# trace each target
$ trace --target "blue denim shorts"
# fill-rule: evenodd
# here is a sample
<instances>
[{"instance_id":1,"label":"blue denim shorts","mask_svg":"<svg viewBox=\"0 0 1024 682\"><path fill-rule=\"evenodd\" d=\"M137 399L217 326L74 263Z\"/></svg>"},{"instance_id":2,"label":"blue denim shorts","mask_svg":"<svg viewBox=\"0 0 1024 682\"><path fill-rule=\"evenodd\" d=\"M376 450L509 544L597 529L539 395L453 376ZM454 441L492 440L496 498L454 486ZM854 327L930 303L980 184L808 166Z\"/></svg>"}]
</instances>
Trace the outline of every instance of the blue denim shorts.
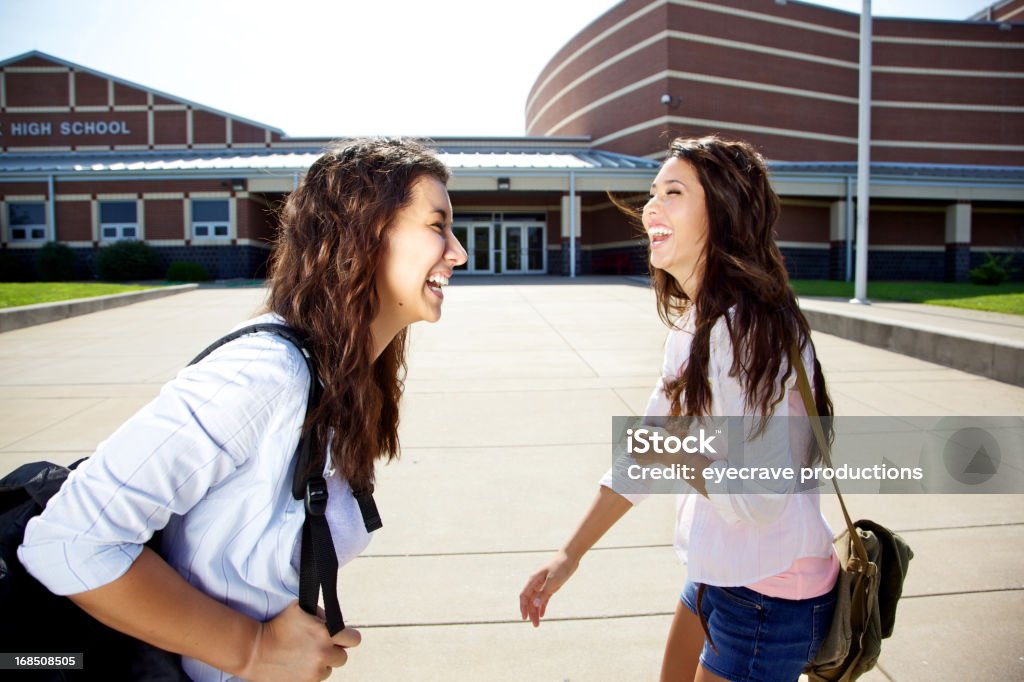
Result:
<instances>
[{"instance_id":1,"label":"blue denim shorts","mask_svg":"<svg viewBox=\"0 0 1024 682\"><path fill-rule=\"evenodd\" d=\"M798 679L806 664L812 660L830 626L835 605L835 592L804 600L792 600L770 597L744 587L721 587L706 585L701 605L717 654L706 640L699 660L704 667L715 674L732 682L793 681ZM696 615L697 585L687 581L680 599Z\"/></svg>"}]
</instances>

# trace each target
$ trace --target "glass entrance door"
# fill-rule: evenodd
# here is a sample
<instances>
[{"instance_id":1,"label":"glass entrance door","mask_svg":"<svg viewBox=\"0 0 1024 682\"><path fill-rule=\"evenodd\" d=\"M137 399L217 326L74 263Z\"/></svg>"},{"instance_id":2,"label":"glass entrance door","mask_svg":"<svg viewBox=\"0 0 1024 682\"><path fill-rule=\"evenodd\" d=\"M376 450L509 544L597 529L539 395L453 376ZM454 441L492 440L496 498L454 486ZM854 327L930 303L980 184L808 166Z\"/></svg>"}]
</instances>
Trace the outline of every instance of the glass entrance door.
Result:
<instances>
[{"instance_id":1,"label":"glass entrance door","mask_svg":"<svg viewBox=\"0 0 1024 682\"><path fill-rule=\"evenodd\" d=\"M505 237L504 242L504 272L511 274L523 272L523 227L516 225L510 225L506 224L503 229Z\"/></svg>"},{"instance_id":2,"label":"glass entrance door","mask_svg":"<svg viewBox=\"0 0 1024 682\"><path fill-rule=\"evenodd\" d=\"M473 238L472 243L472 260L475 268L472 272L493 274L493 262L492 227L489 223L484 225L474 225L472 229Z\"/></svg>"},{"instance_id":3,"label":"glass entrance door","mask_svg":"<svg viewBox=\"0 0 1024 682\"><path fill-rule=\"evenodd\" d=\"M459 224L453 225L453 231L456 237L467 251L467 263L454 269L477 274L490 274L494 272L492 235L494 231L491 224Z\"/></svg>"},{"instance_id":4,"label":"glass entrance door","mask_svg":"<svg viewBox=\"0 0 1024 682\"><path fill-rule=\"evenodd\" d=\"M541 273L546 272L546 256L545 229L543 225L505 224L503 228L504 236L504 250L503 257L504 271L508 273Z\"/></svg>"}]
</instances>

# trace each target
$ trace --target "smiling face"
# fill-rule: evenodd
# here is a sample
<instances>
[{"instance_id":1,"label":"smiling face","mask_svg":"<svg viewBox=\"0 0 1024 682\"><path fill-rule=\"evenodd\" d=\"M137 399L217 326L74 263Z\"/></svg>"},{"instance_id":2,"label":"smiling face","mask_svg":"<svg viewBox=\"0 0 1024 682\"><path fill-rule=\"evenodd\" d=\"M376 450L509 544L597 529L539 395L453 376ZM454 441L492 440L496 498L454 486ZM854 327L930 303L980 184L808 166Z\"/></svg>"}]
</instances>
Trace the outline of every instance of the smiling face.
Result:
<instances>
[{"instance_id":1,"label":"smiling face","mask_svg":"<svg viewBox=\"0 0 1024 682\"><path fill-rule=\"evenodd\" d=\"M452 232L452 209L446 186L439 180L430 176L421 176L411 186L409 203L398 212L386 235L386 251L375 282L381 306L376 322L396 332L412 323L423 320L433 322L440 319L444 295L441 288L448 283L454 267L465 263L467 254Z\"/></svg>"},{"instance_id":2,"label":"smiling face","mask_svg":"<svg viewBox=\"0 0 1024 682\"><path fill-rule=\"evenodd\" d=\"M656 268L664 270L673 276L692 299L700 280L703 252L708 235L709 223L704 190L700 183L695 169L689 162L672 156L661 168L652 185L650 198L644 208L642 219L650 241L650 263Z\"/></svg>"}]
</instances>

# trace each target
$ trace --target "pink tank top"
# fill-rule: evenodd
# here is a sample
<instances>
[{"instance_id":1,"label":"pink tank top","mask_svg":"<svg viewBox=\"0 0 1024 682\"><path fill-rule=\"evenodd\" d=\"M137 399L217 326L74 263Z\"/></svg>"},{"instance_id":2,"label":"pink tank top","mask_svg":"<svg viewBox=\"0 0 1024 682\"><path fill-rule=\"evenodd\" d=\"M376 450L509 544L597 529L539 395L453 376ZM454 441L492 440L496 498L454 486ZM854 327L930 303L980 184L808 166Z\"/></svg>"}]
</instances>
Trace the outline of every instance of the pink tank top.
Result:
<instances>
[{"instance_id":1,"label":"pink tank top","mask_svg":"<svg viewBox=\"0 0 1024 682\"><path fill-rule=\"evenodd\" d=\"M746 587L767 596L792 600L808 599L826 594L833 588L839 572L839 563L834 551L829 558L811 557L797 558L786 571L752 584L746 585Z\"/></svg>"}]
</instances>

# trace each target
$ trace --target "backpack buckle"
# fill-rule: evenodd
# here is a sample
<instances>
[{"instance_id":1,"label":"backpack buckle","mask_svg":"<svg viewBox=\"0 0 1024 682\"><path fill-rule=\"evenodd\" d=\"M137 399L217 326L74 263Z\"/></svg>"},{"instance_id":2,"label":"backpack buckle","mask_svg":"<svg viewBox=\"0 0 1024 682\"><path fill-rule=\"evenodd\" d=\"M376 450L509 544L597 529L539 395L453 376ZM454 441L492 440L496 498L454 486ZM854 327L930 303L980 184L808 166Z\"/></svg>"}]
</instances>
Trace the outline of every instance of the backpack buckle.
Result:
<instances>
[{"instance_id":1,"label":"backpack buckle","mask_svg":"<svg viewBox=\"0 0 1024 682\"><path fill-rule=\"evenodd\" d=\"M315 516L324 516L326 509L328 497L327 485L325 479L321 476L312 478L307 482L305 496L305 507L307 514Z\"/></svg>"}]
</instances>

